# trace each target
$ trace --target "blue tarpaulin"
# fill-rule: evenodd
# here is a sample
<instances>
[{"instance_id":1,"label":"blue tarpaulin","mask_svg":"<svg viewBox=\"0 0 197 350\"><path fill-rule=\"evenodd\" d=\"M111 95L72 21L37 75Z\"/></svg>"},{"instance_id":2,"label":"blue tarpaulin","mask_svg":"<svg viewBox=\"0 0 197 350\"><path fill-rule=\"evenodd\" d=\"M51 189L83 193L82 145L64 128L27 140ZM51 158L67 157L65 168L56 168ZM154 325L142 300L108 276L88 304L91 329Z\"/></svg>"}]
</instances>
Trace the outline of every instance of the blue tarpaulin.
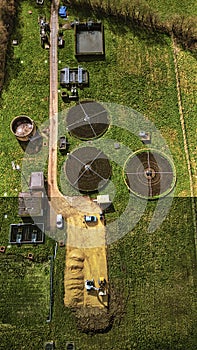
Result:
<instances>
[{"instance_id":1,"label":"blue tarpaulin","mask_svg":"<svg viewBox=\"0 0 197 350\"><path fill-rule=\"evenodd\" d=\"M63 18L66 18L67 16L67 7L65 6L60 6L59 11L59 16Z\"/></svg>"}]
</instances>

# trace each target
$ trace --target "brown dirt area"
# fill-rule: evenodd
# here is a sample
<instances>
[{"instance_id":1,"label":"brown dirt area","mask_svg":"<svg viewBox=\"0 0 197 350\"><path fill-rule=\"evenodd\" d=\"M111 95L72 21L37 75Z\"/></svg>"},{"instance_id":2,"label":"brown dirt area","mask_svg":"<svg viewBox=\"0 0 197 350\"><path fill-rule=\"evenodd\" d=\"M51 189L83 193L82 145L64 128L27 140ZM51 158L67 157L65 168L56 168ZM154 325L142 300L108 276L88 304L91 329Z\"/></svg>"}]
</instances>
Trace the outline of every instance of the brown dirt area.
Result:
<instances>
[{"instance_id":1,"label":"brown dirt area","mask_svg":"<svg viewBox=\"0 0 197 350\"><path fill-rule=\"evenodd\" d=\"M82 306L87 307L95 307L101 309L108 306L108 296L98 296L98 292L96 291L87 292L84 285L86 279L94 279L96 288L98 285L98 278L103 277L108 281L106 252L105 235L105 227L103 221L101 221L98 214L97 215L98 220L97 223L84 224L83 219L83 215L79 215L73 216L67 219L67 235L66 258L66 264L64 278L65 295L64 300L65 306L74 307L78 307Z\"/></svg>"}]
</instances>

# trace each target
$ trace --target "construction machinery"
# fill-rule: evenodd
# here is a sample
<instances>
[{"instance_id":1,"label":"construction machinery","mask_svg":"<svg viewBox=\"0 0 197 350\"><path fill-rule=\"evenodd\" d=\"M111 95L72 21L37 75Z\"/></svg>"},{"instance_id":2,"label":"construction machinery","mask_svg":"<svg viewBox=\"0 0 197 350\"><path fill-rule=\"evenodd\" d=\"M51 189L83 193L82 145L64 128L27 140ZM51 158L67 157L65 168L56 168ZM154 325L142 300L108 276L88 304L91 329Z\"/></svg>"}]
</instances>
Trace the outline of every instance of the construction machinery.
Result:
<instances>
[{"instance_id":1,"label":"construction machinery","mask_svg":"<svg viewBox=\"0 0 197 350\"><path fill-rule=\"evenodd\" d=\"M88 293L89 292L93 290L98 290L95 286L94 279L90 280L85 280L85 287Z\"/></svg>"},{"instance_id":2,"label":"construction machinery","mask_svg":"<svg viewBox=\"0 0 197 350\"><path fill-rule=\"evenodd\" d=\"M102 296L107 295L107 283L105 278L104 277L100 277L98 281L99 287L99 295Z\"/></svg>"},{"instance_id":3,"label":"construction machinery","mask_svg":"<svg viewBox=\"0 0 197 350\"><path fill-rule=\"evenodd\" d=\"M107 283L105 278L104 277L100 277L98 280L98 286L100 287L96 287L95 284L94 279L89 280L85 280L85 287L88 293L89 292L94 291L98 291L98 295L100 296L104 296L107 295Z\"/></svg>"}]
</instances>

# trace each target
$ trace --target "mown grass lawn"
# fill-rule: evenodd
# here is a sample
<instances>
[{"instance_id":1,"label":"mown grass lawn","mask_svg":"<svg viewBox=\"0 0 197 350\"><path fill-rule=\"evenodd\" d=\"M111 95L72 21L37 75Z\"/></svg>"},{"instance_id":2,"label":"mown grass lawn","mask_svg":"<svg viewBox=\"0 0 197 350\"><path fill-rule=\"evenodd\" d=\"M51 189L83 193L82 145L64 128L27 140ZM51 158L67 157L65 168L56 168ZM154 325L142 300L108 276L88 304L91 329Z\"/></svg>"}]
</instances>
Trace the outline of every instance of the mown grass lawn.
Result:
<instances>
[{"instance_id":1,"label":"mown grass lawn","mask_svg":"<svg viewBox=\"0 0 197 350\"><path fill-rule=\"evenodd\" d=\"M196 276L196 262L193 248L192 225L190 221L192 217L191 210L187 208L191 205L189 199L181 199L175 198L172 205L171 210L165 221L153 234L147 233L147 228L150 217L151 208L147 211L137 227L120 242L120 241L110 247L110 252L112 264L109 270L118 285L124 285L126 296L127 294L127 311L125 320L128 327L124 333L123 326L121 334L130 334L131 344L136 343L136 348L143 349L153 349L157 348L166 349L190 348L190 342L192 350L196 340L196 332L193 333L196 308L195 284ZM183 225L181 217L184 218L185 225ZM125 274L127 276L125 281L124 279ZM114 253L117 258L115 261ZM189 305L188 309L185 305Z\"/></svg>"}]
</instances>

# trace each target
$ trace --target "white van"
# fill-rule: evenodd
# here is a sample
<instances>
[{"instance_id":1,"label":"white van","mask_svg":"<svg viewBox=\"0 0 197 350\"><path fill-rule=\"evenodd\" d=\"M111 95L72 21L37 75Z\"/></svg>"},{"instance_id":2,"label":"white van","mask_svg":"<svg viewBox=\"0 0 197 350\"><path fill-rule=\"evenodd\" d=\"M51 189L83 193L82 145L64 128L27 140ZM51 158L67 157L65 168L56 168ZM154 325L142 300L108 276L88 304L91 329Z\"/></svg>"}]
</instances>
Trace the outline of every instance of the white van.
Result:
<instances>
[{"instance_id":1,"label":"white van","mask_svg":"<svg viewBox=\"0 0 197 350\"><path fill-rule=\"evenodd\" d=\"M62 229L64 225L64 221L63 220L62 214L57 214L56 221L56 225L58 229Z\"/></svg>"}]
</instances>

